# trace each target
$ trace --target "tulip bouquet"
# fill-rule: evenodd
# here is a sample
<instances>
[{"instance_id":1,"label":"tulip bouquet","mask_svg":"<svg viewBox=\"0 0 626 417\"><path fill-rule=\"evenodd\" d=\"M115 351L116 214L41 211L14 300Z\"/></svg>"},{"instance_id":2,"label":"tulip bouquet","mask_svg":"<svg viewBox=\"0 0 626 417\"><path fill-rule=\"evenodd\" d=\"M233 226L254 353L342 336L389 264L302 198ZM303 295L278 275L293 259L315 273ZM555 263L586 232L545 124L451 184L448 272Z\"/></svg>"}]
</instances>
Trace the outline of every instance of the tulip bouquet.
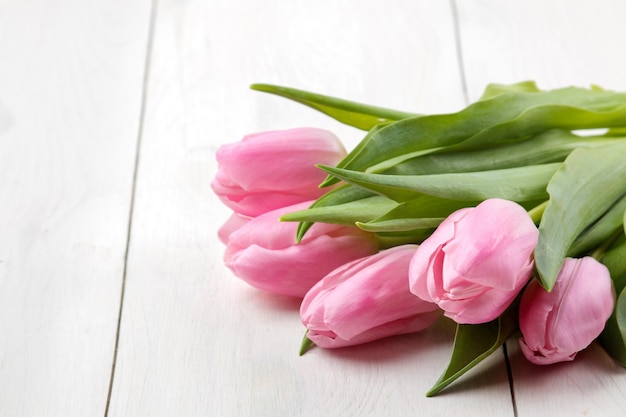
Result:
<instances>
[{"instance_id":1,"label":"tulip bouquet","mask_svg":"<svg viewBox=\"0 0 626 417\"><path fill-rule=\"evenodd\" d=\"M449 365L427 395L436 394L515 336L523 354L531 363L542 365L571 360L596 339L621 366L626 366L626 243L624 220L626 213L626 93L571 87L543 92L532 81L509 85L489 85L479 100L454 114L417 115L278 86L253 84L253 89L280 95L311 107L343 123L366 131L363 140L349 153L332 133L314 128L266 132L245 137L241 142L223 146L217 151L218 172L212 184L213 190L234 213L218 232L226 248L224 261L234 274L259 289L301 298L301 319L306 331L301 353L311 347L338 348L423 330L443 316L456 322L456 333Z\"/></svg>"}]
</instances>

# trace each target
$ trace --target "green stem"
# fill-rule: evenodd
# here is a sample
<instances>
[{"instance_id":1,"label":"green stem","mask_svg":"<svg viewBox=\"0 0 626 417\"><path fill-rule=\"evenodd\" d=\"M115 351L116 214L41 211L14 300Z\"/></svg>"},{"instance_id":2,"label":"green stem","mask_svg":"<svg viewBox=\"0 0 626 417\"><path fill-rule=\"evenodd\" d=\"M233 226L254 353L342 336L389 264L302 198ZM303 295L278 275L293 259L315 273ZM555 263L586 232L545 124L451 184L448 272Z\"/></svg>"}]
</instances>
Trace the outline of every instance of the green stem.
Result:
<instances>
[{"instance_id":1,"label":"green stem","mask_svg":"<svg viewBox=\"0 0 626 417\"><path fill-rule=\"evenodd\" d=\"M546 207L549 201L550 200L547 200L535 207L528 211L529 216L530 216L534 223L538 225L540 222Z\"/></svg>"}]
</instances>

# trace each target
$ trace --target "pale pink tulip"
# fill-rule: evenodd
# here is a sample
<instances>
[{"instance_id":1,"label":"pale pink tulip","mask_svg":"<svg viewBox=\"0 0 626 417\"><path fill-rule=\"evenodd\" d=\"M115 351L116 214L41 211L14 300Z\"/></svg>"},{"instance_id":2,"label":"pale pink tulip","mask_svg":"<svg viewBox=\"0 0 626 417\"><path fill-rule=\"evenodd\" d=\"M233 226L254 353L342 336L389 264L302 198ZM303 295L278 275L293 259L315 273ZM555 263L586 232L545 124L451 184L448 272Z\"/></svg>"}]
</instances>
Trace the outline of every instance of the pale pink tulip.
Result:
<instances>
[{"instance_id":1,"label":"pale pink tulip","mask_svg":"<svg viewBox=\"0 0 626 417\"><path fill-rule=\"evenodd\" d=\"M218 171L211 185L213 190L224 204L240 214L253 217L271 210L318 198L328 190L317 187L327 175L314 164L336 165L347 153L340 141L331 132L313 128L299 128L287 130L263 132L246 136L239 142L221 146L217 152Z\"/></svg>"},{"instance_id":2,"label":"pale pink tulip","mask_svg":"<svg viewBox=\"0 0 626 417\"><path fill-rule=\"evenodd\" d=\"M530 278L533 266L532 252L538 241L538 231L525 210L515 202L499 199L488 199L474 208L465 208L452 213L417 250L411 262L409 277L411 291L423 300L435 302L445 311L445 315L462 324L477 324L491 321L503 313Z\"/></svg>"},{"instance_id":3,"label":"pale pink tulip","mask_svg":"<svg viewBox=\"0 0 626 417\"><path fill-rule=\"evenodd\" d=\"M580 259L566 258L552 290L548 292L536 281L531 282L522 296L519 321L523 337L519 341L522 352L530 362L540 365L573 360L577 353L587 347L593 340L599 336L612 312L614 304L614 296L611 278L608 269L592 257L587 257Z\"/></svg>"},{"instance_id":4,"label":"pale pink tulip","mask_svg":"<svg viewBox=\"0 0 626 417\"><path fill-rule=\"evenodd\" d=\"M240 215L236 213L232 213L228 220L218 229L218 237L221 242L226 245L230 239L230 235L240 228L252 219L249 217Z\"/></svg>"},{"instance_id":5,"label":"pale pink tulip","mask_svg":"<svg viewBox=\"0 0 626 417\"><path fill-rule=\"evenodd\" d=\"M435 304L423 301L410 293L407 283L409 262L416 249L414 244L395 247L367 257L353 261L334 270L308 292L301 305L301 318L308 331L307 337L317 345L326 348L334 348L359 344L394 335L416 332L424 329L432 324L441 315L441 311Z\"/></svg>"},{"instance_id":6,"label":"pale pink tulip","mask_svg":"<svg viewBox=\"0 0 626 417\"><path fill-rule=\"evenodd\" d=\"M309 289L332 270L348 262L378 252L378 243L376 237L372 234L353 227L321 223L315 223L309 230L299 244L295 243L297 222L280 222L279 218L286 213L306 209L313 201L270 211L236 226L236 230L227 229L223 234L227 244L224 257L225 263L235 275L257 288L275 293L298 297L303 297Z\"/></svg>"}]
</instances>

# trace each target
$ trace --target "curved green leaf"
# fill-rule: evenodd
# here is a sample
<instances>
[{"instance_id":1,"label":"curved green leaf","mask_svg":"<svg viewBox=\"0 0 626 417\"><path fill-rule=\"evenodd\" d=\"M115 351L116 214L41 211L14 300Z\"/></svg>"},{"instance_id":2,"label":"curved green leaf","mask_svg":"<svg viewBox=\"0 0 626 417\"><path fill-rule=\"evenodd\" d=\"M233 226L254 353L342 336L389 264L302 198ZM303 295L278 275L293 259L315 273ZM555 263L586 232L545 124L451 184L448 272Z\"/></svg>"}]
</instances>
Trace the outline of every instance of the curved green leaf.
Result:
<instances>
[{"instance_id":1,"label":"curved green leaf","mask_svg":"<svg viewBox=\"0 0 626 417\"><path fill-rule=\"evenodd\" d=\"M309 208L324 207L328 207L342 204L358 200L376 195L371 192L361 188L346 184L331 190L316 200ZM297 229L296 240L298 244L313 224L313 221L300 221Z\"/></svg>"},{"instance_id":2,"label":"curved green leaf","mask_svg":"<svg viewBox=\"0 0 626 417\"><path fill-rule=\"evenodd\" d=\"M619 295L616 301L615 315L618 328L620 332L622 340L622 345L626 346L626 289L623 289Z\"/></svg>"},{"instance_id":3,"label":"curved green leaf","mask_svg":"<svg viewBox=\"0 0 626 417\"><path fill-rule=\"evenodd\" d=\"M608 354L622 366L626 368L626 332L623 331L626 319L626 240L623 236L610 250L606 252L602 260L609 270L614 286L617 295L616 306L611 316L608 320L598 340L600 344ZM621 318L618 325L618 316Z\"/></svg>"},{"instance_id":4,"label":"curved green leaf","mask_svg":"<svg viewBox=\"0 0 626 417\"><path fill-rule=\"evenodd\" d=\"M398 204L385 214L366 223L357 222L357 226L364 230L380 233L385 232L414 231L420 229L436 228L448 215L461 208L473 206L479 203L475 201L462 201L445 199L423 194L412 200Z\"/></svg>"},{"instance_id":5,"label":"curved green leaf","mask_svg":"<svg viewBox=\"0 0 626 417\"><path fill-rule=\"evenodd\" d=\"M354 226L356 222L367 222L382 215L390 210L397 205L397 203L385 197L378 195L331 206L317 207L311 207L305 210L288 213L281 217L281 221L312 222L319 222L350 225Z\"/></svg>"},{"instance_id":6,"label":"curved green leaf","mask_svg":"<svg viewBox=\"0 0 626 417\"><path fill-rule=\"evenodd\" d=\"M305 354L310 349L315 346L314 342L312 341L308 338L308 334L309 330L307 329L303 337L299 351L299 356L301 356Z\"/></svg>"},{"instance_id":7,"label":"curved green leaf","mask_svg":"<svg viewBox=\"0 0 626 417\"><path fill-rule=\"evenodd\" d=\"M535 263L541 283L549 292L552 288L562 263L571 245L579 234L598 219L626 193L626 143L620 142L612 145L595 148L581 148L572 152L554 175L547 187L550 198L539 227L539 240L535 252Z\"/></svg>"},{"instance_id":8,"label":"curved green leaf","mask_svg":"<svg viewBox=\"0 0 626 417\"><path fill-rule=\"evenodd\" d=\"M608 251L604 255L601 261L609 270L613 284L617 294L619 294L626 286L626 237L622 235L621 239L618 239Z\"/></svg>"},{"instance_id":9,"label":"curved green leaf","mask_svg":"<svg viewBox=\"0 0 626 417\"><path fill-rule=\"evenodd\" d=\"M379 124L417 116L416 114L403 112L394 110L355 102L333 97L309 92L302 90L280 86L267 84L253 84L250 88L254 90L278 95L292 100L310 107L323 113L347 125L355 127L364 130L369 130Z\"/></svg>"},{"instance_id":10,"label":"curved green leaf","mask_svg":"<svg viewBox=\"0 0 626 417\"><path fill-rule=\"evenodd\" d=\"M598 220L577 237L570 248L567 253L567 257L579 257L599 246L605 242L617 231L623 227L624 221L624 215L626 212L626 193Z\"/></svg>"},{"instance_id":11,"label":"curved green leaf","mask_svg":"<svg viewBox=\"0 0 626 417\"><path fill-rule=\"evenodd\" d=\"M463 172L473 172L508 168L558 162L562 162L574 149L581 147L595 147L614 143L625 138L621 137L609 138L602 136L592 136L582 137L566 131L554 129L544 132L525 140L512 143L497 145L484 149L460 152L455 152L453 147L446 148L445 150L412 158L395 165L383 171L384 174L399 175L418 175Z\"/></svg>"},{"instance_id":12,"label":"curved green leaf","mask_svg":"<svg viewBox=\"0 0 626 417\"><path fill-rule=\"evenodd\" d=\"M511 84L502 84L494 83L488 84L479 100L485 100L491 98L500 94L511 92L538 92L542 91L539 89L534 81L524 81L519 83Z\"/></svg>"},{"instance_id":13,"label":"curved green leaf","mask_svg":"<svg viewBox=\"0 0 626 417\"><path fill-rule=\"evenodd\" d=\"M477 205L481 201L475 201L453 200L438 197L425 194L422 194L411 200L398 204L390 211L383 216L374 220L385 220L397 218L427 218L446 217L458 209Z\"/></svg>"},{"instance_id":14,"label":"curved green leaf","mask_svg":"<svg viewBox=\"0 0 626 417\"><path fill-rule=\"evenodd\" d=\"M559 167L560 163L547 164L496 170L476 172L427 175L394 175L372 174L320 165L321 169L338 178L400 202L407 201L414 199L420 194L426 194L452 200L483 200L489 198L501 198L516 201L527 201L543 199L547 198L546 186L552 176Z\"/></svg>"},{"instance_id":15,"label":"curved green leaf","mask_svg":"<svg viewBox=\"0 0 626 417\"><path fill-rule=\"evenodd\" d=\"M351 155L357 155L360 149L367 147L370 140L378 132L387 125L377 125L372 128L353 150L352 152L345 157L342 161L344 163L349 163L350 161ZM337 183L337 179L329 176L325 179L324 179L320 185L320 187L325 187Z\"/></svg>"},{"instance_id":16,"label":"curved green leaf","mask_svg":"<svg viewBox=\"0 0 626 417\"><path fill-rule=\"evenodd\" d=\"M615 310L608 320L603 331L599 337L598 342L611 357L622 366L626 368L626 344L624 341L623 336L617 323L617 318ZM618 298L618 302L617 304L622 312L622 316L626 305L623 295L626 291L623 291L622 295Z\"/></svg>"},{"instance_id":17,"label":"curved green leaf","mask_svg":"<svg viewBox=\"0 0 626 417\"><path fill-rule=\"evenodd\" d=\"M429 397L435 395L497 350L505 341L517 331L517 303L514 303L501 317L488 323L475 325L457 325L453 349L449 365L434 386L425 395Z\"/></svg>"},{"instance_id":18,"label":"curved green leaf","mask_svg":"<svg viewBox=\"0 0 626 417\"><path fill-rule=\"evenodd\" d=\"M434 229L446 218L393 218L395 219L381 220L373 220L365 223L361 222L356 222L357 227L363 230L376 233L393 232L411 232L423 229Z\"/></svg>"},{"instance_id":19,"label":"curved green leaf","mask_svg":"<svg viewBox=\"0 0 626 417\"><path fill-rule=\"evenodd\" d=\"M549 129L563 129L567 130L603 127L617 127L626 125L626 93L620 93L571 87L551 91L529 92L525 91L501 93L487 99L476 102L455 114L433 115L404 119L387 125L369 138L367 145L353 150L337 167L353 170L374 172L380 163L383 167L386 160L400 158L418 151L455 145L459 145L464 149L478 149L496 144L520 140Z\"/></svg>"}]
</instances>

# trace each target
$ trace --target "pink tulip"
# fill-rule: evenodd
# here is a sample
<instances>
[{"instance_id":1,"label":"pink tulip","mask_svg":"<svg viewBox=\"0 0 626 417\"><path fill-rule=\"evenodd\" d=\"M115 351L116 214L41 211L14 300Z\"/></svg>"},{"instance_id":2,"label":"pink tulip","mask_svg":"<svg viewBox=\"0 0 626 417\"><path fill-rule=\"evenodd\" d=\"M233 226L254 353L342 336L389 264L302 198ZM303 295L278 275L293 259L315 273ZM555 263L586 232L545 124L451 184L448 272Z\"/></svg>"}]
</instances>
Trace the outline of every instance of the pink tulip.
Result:
<instances>
[{"instance_id":1,"label":"pink tulip","mask_svg":"<svg viewBox=\"0 0 626 417\"><path fill-rule=\"evenodd\" d=\"M536 281L531 282L522 296L519 321L523 337L519 341L522 352L531 363L542 365L573 360L577 353L587 347L602 331L613 310L614 298L612 283L608 269L593 258L587 257L580 259L566 258L552 291L548 292Z\"/></svg>"},{"instance_id":2,"label":"pink tulip","mask_svg":"<svg viewBox=\"0 0 626 417\"><path fill-rule=\"evenodd\" d=\"M265 213L239 225L232 231L230 226L223 234L227 244L224 257L226 265L232 270L235 275L257 288L275 293L298 297L303 297L310 288L332 270L348 262L378 252L378 244L374 235L353 227L321 223L317 223L312 226L298 245L295 241L297 222L280 222L279 217L289 212L306 209L313 202L306 202Z\"/></svg>"},{"instance_id":3,"label":"pink tulip","mask_svg":"<svg viewBox=\"0 0 626 417\"><path fill-rule=\"evenodd\" d=\"M475 324L488 322L498 317L510 304L530 278L533 266L532 252L538 241L538 231L525 210L515 202L499 199L488 199L474 208L465 208L452 213L417 250L411 262L409 276L411 291L423 300L435 302L451 318L458 323Z\"/></svg>"},{"instance_id":4,"label":"pink tulip","mask_svg":"<svg viewBox=\"0 0 626 417\"><path fill-rule=\"evenodd\" d=\"M318 198L328 190L317 187L327 175L314 164L336 165L346 154L344 147L332 133L324 130L312 128L300 128L288 130L263 132L246 136L240 142L221 146L217 152L218 171L211 185L213 190L219 197L223 203L238 213L253 217L274 209Z\"/></svg>"},{"instance_id":5,"label":"pink tulip","mask_svg":"<svg viewBox=\"0 0 626 417\"><path fill-rule=\"evenodd\" d=\"M435 304L421 300L410 293L407 283L407 278L409 263L416 249L414 244L395 247L367 257L353 261L334 270L308 292L301 305L301 316L303 324L308 328L307 337L317 345L326 348L335 348L363 343L390 336L420 331L431 325L442 313Z\"/></svg>"},{"instance_id":6,"label":"pink tulip","mask_svg":"<svg viewBox=\"0 0 626 417\"><path fill-rule=\"evenodd\" d=\"M228 220L218 229L218 238L223 244L227 245L230 239L230 235L240 228L245 224L251 220L251 218L246 216L239 215L238 213L232 213Z\"/></svg>"}]
</instances>

